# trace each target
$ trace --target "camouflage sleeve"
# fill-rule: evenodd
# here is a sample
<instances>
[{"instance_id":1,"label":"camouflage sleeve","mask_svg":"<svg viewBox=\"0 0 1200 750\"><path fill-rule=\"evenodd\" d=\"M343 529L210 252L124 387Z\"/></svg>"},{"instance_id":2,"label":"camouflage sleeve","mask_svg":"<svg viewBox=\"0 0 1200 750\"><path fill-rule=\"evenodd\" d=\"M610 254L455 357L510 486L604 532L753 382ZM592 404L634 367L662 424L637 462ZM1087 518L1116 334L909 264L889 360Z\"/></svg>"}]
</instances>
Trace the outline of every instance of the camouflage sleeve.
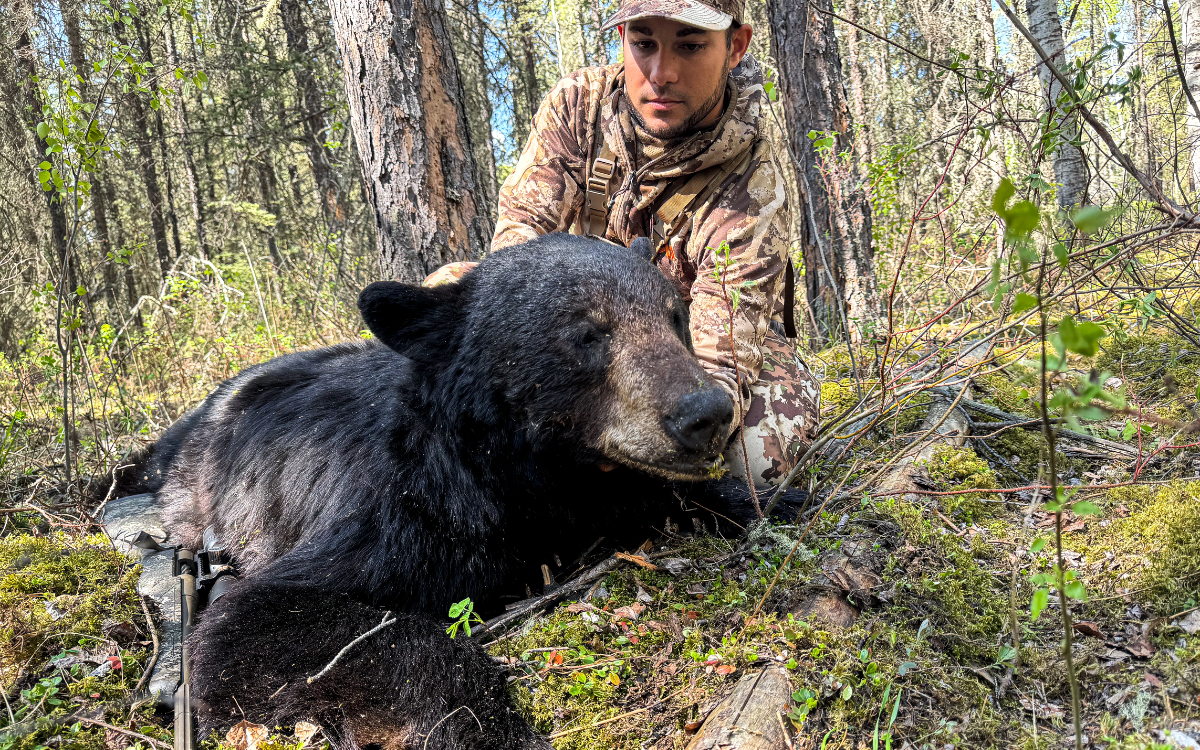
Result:
<instances>
[{"instance_id":1,"label":"camouflage sleeve","mask_svg":"<svg viewBox=\"0 0 1200 750\"><path fill-rule=\"evenodd\" d=\"M785 186L771 153L771 144L764 139L757 144L748 169L727 183L694 217L695 222L689 241L688 255L698 259L697 275L691 289L691 330L696 354L705 368L735 396L741 418L748 400L747 386L756 381L763 366L762 347L778 297L782 294L784 263L788 249L789 218ZM736 361L730 351L729 305L734 305L732 330L737 352ZM736 367L740 368L743 389L738 395ZM722 243L728 243L728 255L721 251Z\"/></svg>"},{"instance_id":2,"label":"camouflage sleeve","mask_svg":"<svg viewBox=\"0 0 1200 750\"><path fill-rule=\"evenodd\" d=\"M594 84L585 70L561 80L546 96L535 118L529 140L514 169L499 190L498 218L491 248L495 250L523 242L551 232L568 230L583 200L584 192L582 188L588 155L588 127L599 103L594 94Z\"/></svg>"}]
</instances>

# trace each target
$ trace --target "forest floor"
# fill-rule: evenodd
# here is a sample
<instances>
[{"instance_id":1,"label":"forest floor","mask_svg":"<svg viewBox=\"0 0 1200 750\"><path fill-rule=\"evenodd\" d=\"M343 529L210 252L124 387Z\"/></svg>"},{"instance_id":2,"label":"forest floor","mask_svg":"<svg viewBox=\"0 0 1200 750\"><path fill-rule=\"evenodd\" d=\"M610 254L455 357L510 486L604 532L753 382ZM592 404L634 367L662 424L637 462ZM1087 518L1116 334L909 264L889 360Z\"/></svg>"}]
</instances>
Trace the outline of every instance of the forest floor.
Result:
<instances>
[{"instance_id":1,"label":"forest floor","mask_svg":"<svg viewBox=\"0 0 1200 750\"><path fill-rule=\"evenodd\" d=\"M1038 431L1014 426L960 448L944 447L913 468L916 484L891 494L861 483L911 443L925 408L918 403L838 454L833 451L798 483L813 494L799 518L764 522L745 533L726 526L701 532L669 528L588 590L512 627L488 647L512 669L512 688L525 715L560 748L684 748L739 677L774 664L789 676L793 700L777 718L793 748L1044 748L1073 746L1071 691L1062 648L1064 621L1053 586L1041 617L1031 618L1032 576L1050 571L1055 561L1054 516L1039 510L1033 489L1047 446ZM1122 418L1086 423L1091 432L1127 447L1122 454L1064 441L1058 459L1060 480L1099 507L1099 515L1063 518L1062 559L1087 587L1087 598L1069 601L1085 741L1090 748L1200 747L1200 451L1166 423L1137 424ZM0 508L0 738L0 750L162 748L171 744L170 720L133 697L156 645L135 586L140 567L115 551L84 508L68 502L43 473L29 470ZM1094 366L1117 375L1106 383L1163 420L1191 419L1200 355L1159 330L1117 341L1108 339ZM974 380L975 399L1032 419L1028 372L1016 349L1000 358L1001 367ZM843 349L819 353L826 418L835 417L856 400ZM270 728L262 750L281 750L305 744L286 728ZM245 745L214 737L207 744Z\"/></svg>"}]
</instances>

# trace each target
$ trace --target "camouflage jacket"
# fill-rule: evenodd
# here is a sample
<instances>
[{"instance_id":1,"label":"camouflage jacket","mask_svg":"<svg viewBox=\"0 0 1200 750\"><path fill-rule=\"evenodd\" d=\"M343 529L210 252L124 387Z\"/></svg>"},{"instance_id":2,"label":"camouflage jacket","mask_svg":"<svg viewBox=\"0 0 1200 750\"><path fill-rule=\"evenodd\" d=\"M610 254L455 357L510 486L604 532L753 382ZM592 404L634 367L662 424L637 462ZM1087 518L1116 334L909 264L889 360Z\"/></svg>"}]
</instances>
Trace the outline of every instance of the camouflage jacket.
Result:
<instances>
[{"instance_id":1,"label":"camouflage jacket","mask_svg":"<svg viewBox=\"0 0 1200 750\"><path fill-rule=\"evenodd\" d=\"M733 173L701 203L691 205L669 240L667 252L657 262L690 305L691 331L696 353L705 368L735 395L737 378L729 341L729 314L725 290L738 290L733 329L743 384L739 416L746 402L745 388L756 380L763 364L762 346L782 291L789 221L785 188L762 122L765 96L759 64L748 54L729 77L727 106L716 126L672 143L660 154L641 148L624 94L622 65L583 69L563 79L548 94L536 115L530 140L501 190L493 251L552 231L581 231L588 173L595 155L597 123L618 164L610 183L607 239L626 245L638 236L649 236L654 207L697 171L741 159L750 151L748 166ZM713 252L725 241L729 245L728 265ZM725 265L724 285L713 277ZM653 154L639 169L636 161Z\"/></svg>"}]
</instances>

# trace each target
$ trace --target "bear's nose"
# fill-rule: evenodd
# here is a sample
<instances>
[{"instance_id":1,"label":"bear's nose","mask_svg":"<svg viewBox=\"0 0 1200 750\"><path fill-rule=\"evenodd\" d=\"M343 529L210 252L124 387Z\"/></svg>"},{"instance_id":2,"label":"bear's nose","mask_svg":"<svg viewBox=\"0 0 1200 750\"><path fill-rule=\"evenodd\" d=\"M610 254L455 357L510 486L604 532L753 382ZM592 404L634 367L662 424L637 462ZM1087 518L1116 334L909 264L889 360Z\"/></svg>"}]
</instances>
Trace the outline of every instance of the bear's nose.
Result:
<instances>
[{"instance_id":1,"label":"bear's nose","mask_svg":"<svg viewBox=\"0 0 1200 750\"><path fill-rule=\"evenodd\" d=\"M682 446L691 451L716 451L721 447L713 443L726 435L734 413L731 399L725 391L717 386L684 395L672 413L666 418L666 430Z\"/></svg>"}]
</instances>

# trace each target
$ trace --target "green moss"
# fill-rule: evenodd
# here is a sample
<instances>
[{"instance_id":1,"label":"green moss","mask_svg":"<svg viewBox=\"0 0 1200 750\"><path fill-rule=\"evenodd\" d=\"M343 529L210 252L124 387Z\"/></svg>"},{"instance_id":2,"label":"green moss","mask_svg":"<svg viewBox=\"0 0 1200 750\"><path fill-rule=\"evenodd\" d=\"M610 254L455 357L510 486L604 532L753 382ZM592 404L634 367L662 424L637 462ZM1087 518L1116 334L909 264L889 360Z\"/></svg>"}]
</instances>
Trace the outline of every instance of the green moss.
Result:
<instances>
[{"instance_id":1,"label":"green moss","mask_svg":"<svg viewBox=\"0 0 1200 750\"><path fill-rule=\"evenodd\" d=\"M947 490L990 490L1000 488L997 476L990 466L971 449L940 446L925 467L929 477ZM960 514L969 522L991 515L991 506L986 501L999 499L996 494L981 492L938 498L948 514Z\"/></svg>"},{"instance_id":2,"label":"green moss","mask_svg":"<svg viewBox=\"0 0 1200 750\"><path fill-rule=\"evenodd\" d=\"M141 623L143 619L136 593L136 582L139 569L114 549L102 534L75 538L60 533L51 536L11 535L0 539L0 687L10 687L22 668L37 664L64 649L79 646L79 639L104 638L102 627L105 620Z\"/></svg>"},{"instance_id":3,"label":"green moss","mask_svg":"<svg viewBox=\"0 0 1200 750\"><path fill-rule=\"evenodd\" d=\"M1140 591L1139 598L1150 601L1162 612L1179 610L1188 606L1187 601L1200 595L1200 482L1177 481L1167 485L1144 485L1114 488L1108 491L1104 504L1109 521L1105 527L1098 521L1090 525L1078 548L1091 559L1100 559L1112 555L1116 564L1105 566L1104 578L1094 577L1111 585ZM1127 518L1111 518L1121 506L1130 513Z\"/></svg>"}]
</instances>

